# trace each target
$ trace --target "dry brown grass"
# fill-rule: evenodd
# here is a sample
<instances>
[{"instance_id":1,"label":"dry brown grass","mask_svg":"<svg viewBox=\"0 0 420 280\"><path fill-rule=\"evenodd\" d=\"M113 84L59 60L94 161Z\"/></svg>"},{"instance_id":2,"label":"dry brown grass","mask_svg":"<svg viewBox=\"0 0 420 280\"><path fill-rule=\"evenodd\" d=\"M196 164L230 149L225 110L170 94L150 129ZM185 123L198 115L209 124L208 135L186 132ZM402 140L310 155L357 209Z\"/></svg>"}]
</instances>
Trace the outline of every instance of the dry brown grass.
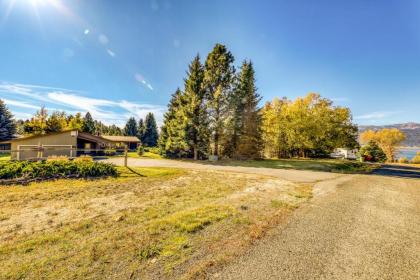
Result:
<instances>
[{"instance_id":1,"label":"dry brown grass","mask_svg":"<svg viewBox=\"0 0 420 280\"><path fill-rule=\"evenodd\" d=\"M81 180L63 180L33 184L27 187L0 187L0 279L148 279L201 278L242 253L256 240L262 237L273 227L285 219L290 212L311 197L311 186L296 185L286 181L261 176L220 172L187 171L165 168L136 168L134 173L124 171L121 177L91 181Z\"/></svg>"}]
</instances>

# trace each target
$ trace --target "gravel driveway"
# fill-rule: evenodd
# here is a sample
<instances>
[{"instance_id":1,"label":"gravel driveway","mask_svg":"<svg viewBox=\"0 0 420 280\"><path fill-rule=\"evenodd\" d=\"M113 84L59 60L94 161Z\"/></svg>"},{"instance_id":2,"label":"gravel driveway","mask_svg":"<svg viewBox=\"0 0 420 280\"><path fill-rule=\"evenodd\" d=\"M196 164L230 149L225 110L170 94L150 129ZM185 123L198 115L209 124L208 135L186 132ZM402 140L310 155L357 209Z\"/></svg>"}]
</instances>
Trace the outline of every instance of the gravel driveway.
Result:
<instances>
[{"instance_id":1,"label":"gravel driveway","mask_svg":"<svg viewBox=\"0 0 420 280\"><path fill-rule=\"evenodd\" d=\"M168 160L134 159L130 158L129 166L153 166L187 168L250 173L273 176L296 182L316 182L314 189L314 198L308 203L294 212L287 223L273 230L269 236L259 242L245 254L219 272L209 276L210 279L241 279L245 280L288 279L420 279L420 179L416 179L417 168L410 169L405 174L401 168L389 167L375 171L375 175L344 175L322 172L243 167L218 166ZM123 164L123 158L114 158L106 161L119 165Z\"/></svg>"},{"instance_id":2,"label":"gravel driveway","mask_svg":"<svg viewBox=\"0 0 420 280\"><path fill-rule=\"evenodd\" d=\"M315 190L327 187L328 191L316 197L308 204L295 212L287 224L274 230L270 236L255 246L246 254L220 272L209 278L216 279L373 279L420 279L420 179L404 179L370 175L352 175L354 176L319 183ZM340 183L334 189L334 181Z\"/></svg>"}]
</instances>

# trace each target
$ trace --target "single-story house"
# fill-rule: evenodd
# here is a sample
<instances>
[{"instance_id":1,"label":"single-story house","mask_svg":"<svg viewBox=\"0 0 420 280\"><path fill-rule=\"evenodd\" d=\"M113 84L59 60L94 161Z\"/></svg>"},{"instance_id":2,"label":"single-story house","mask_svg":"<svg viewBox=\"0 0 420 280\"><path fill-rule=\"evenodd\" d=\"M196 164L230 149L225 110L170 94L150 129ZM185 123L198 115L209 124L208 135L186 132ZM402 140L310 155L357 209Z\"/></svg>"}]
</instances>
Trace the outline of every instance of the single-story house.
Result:
<instances>
[{"instance_id":1,"label":"single-story house","mask_svg":"<svg viewBox=\"0 0 420 280\"><path fill-rule=\"evenodd\" d=\"M110 136L102 135L101 137L107 140L113 144L110 145L114 148L121 148L121 149L126 147L130 150L134 150L139 146L141 142L138 137L134 136Z\"/></svg>"},{"instance_id":2,"label":"single-story house","mask_svg":"<svg viewBox=\"0 0 420 280\"><path fill-rule=\"evenodd\" d=\"M11 150L11 160L25 160L45 158L49 156L63 156L74 157L81 154L87 154L94 153L99 149L103 149L112 143L104 138L87 133L81 132L77 130L65 130L67 131L38 135L34 135L13 139L8 141L0 142L0 145L9 146Z\"/></svg>"},{"instance_id":3,"label":"single-story house","mask_svg":"<svg viewBox=\"0 0 420 280\"><path fill-rule=\"evenodd\" d=\"M358 151L357 149L341 148L336 148L330 156L334 158L338 158L353 159L357 159L357 155Z\"/></svg>"}]
</instances>

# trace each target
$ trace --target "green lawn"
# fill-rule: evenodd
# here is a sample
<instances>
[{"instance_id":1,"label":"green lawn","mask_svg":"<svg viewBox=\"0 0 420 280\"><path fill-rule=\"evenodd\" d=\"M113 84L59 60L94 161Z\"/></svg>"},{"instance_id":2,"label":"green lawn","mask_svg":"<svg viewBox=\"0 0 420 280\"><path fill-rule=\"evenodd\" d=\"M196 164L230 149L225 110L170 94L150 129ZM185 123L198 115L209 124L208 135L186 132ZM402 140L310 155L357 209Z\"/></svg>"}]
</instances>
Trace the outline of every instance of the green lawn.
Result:
<instances>
[{"instance_id":1,"label":"green lawn","mask_svg":"<svg viewBox=\"0 0 420 280\"><path fill-rule=\"evenodd\" d=\"M312 185L300 185L265 176L224 172L183 170L170 168L134 168L130 170L119 166L120 177L94 180L62 180L34 183L24 187L16 186L0 187L0 279L203 279L207 270L224 263L244 252L257 239L262 237L268 229L283 221L296 208L312 196Z\"/></svg>"},{"instance_id":2,"label":"green lawn","mask_svg":"<svg viewBox=\"0 0 420 280\"><path fill-rule=\"evenodd\" d=\"M311 170L316 171L321 171L343 173L362 173L371 172L375 168L379 166L377 165L369 164L356 161L345 160L327 159L267 159L263 160L247 160L243 161L231 160L222 160L211 164L235 166L256 167L283 169Z\"/></svg>"},{"instance_id":3,"label":"green lawn","mask_svg":"<svg viewBox=\"0 0 420 280\"><path fill-rule=\"evenodd\" d=\"M154 153L148 152L144 152L144 154L140 156L137 152L128 152L128 157L135 158L144 158L157 159L161 159L162 157L161 155Z\"/></svg>"}]
</instances>

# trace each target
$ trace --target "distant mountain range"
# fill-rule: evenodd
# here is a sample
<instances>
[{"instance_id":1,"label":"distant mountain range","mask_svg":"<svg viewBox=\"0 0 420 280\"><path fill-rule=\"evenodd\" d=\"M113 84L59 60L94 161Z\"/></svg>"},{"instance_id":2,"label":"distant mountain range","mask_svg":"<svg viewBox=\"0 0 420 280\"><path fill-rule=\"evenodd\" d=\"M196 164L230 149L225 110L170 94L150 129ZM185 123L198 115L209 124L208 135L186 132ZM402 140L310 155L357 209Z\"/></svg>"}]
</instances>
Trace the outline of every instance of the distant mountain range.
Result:
<instances>
[{"instance_id":1,"label":"distant mountain range","mask_svg":"<svg viewBox=\"0 0 420 280\"><path fill-rule=\"evenodd\" d=\"M406 136L406 140L400 145L405 146L415 146L420 147L420 123L409 122L409 123L396 124L379 126L367 125L359 125L359 133L360 133L366 130L379 130L385 128L395 128L399 129L404 132Z\"/></svg>"}]
</instances>

